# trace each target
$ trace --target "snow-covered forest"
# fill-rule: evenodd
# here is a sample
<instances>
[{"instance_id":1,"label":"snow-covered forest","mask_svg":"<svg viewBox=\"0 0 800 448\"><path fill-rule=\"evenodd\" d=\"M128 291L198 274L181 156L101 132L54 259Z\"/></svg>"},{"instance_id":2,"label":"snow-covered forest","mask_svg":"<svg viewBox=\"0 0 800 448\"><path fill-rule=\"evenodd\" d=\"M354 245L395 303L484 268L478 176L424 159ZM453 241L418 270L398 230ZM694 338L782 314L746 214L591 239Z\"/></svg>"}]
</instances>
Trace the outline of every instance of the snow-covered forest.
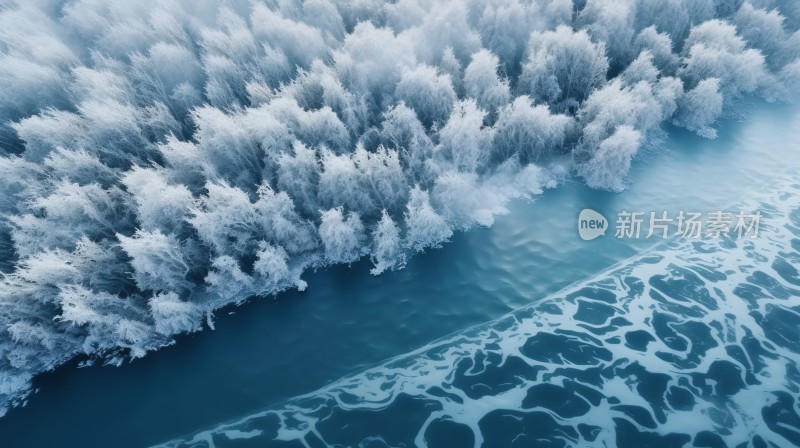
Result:
<instances>
[{"instance_id":1,"label":"snow-covered forest","mask_svg":"<svg viewBox=\"0 0 800 448\"><path fill-rule=\"evenodd\" d=\"M800 2L772 0L319 0L205 1L48 0L0 2L0 413L29 393L31 377L81 355L115 364L171 343L175 335L213 325L213 312L224 305L307 285L300 277L305 270L370 257L375 275L402 267L409 256L445 243L455 232L490 224L512 198L531 197L573 175L595 188L623 191L632 159L658 139L666 122L714 139L714 124L749 97L789 100L800 88Z\"/></svg>"}]
</instances>

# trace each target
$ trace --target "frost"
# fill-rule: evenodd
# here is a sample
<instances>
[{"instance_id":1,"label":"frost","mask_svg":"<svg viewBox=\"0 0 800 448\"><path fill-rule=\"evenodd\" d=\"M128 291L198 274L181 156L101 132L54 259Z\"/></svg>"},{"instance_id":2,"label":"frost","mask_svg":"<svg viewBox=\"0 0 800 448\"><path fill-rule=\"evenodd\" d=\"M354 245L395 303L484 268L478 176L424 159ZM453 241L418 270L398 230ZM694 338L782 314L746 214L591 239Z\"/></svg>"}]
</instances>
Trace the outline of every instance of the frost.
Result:
<instances>
[{"instance_id":1,"label":"frost","mask_svg":"<svg viewBox=\"0 0 800 448\"><path fill-rule=\"evenodd\" d=\"M329 210L322 213L321 222L319 229L320 237L324 247L326 260L331 263L351 263L360 258L365 238L365 229L357 213L351 212L345 217L342 208L338 207Z\"/></svg>"},{"instance_id":2,"label":"frost","mask_svg":"<svg viewBox=\"0 0 800 448\"><path fill-rule=\"evenodd\" d=\"M519 81L522 87L534 100L551 104L558 110L574 109L597 87L605 81L608 68L608 61L603 42L593 42L586 30L574 31L565 26L559 26L555 31L535 32L531 35L527 61L523 66L523 71Z\"/></svg>"},{"instance_id":3,"label":"frost","mask_svg":"<svg viewBox=\"0 0 800 448\"><path fill-rule=\"evenodd\" d=\"M196 305L192 303L180 300L176 293L171 292L164 294L156 294L149 301L149 306L155 322L155 328L157 332L167 336L196 331L200 329L202 315Z\"/></svg>"},{"instance_id":4,"label":"frost","mask_svg":"<svg viewBox=\"0 0 800 448\"><path fill-rule=\"evenodd\" d=\"M150 232L140 230L132 237L116 235L122 248L131 259L131 266L134 270L133 276L139 289L143 291L180 291L184 288L189 286L185 279L189 267L184 259L180 246L174 237L170 235L164 235L160 231Z\"/></svg>"},{"instance_id":5,"label":"frost","mask_svg":"<svg viewBox=\"0 0 800 448\"><path fill-rule=\"evenodd\" d=\"M422 251L426 248L431 247L438 247L451 236L453 232L442 217L435 211L431 205L428 193L416 186L411 192L405 215L405 220L408 226L407 230L406 243L407 247L414 251Z\"/></svg>"},{"instance_id":6,"label":"frost","mask_svg":"<svg viewBox=\"0 0 800 448\"><path fill-rule=\"evenodd\" d=\"M615 129L611 135L601 141L597 149L588 161L579 165L579 171L589 186L614 191L620 191L624 189L623 174L629 170L631 162L638 150L641 140L641 133L626 125L621 125Z\"/></svg>"},{"instance_id":7,"label":"frost","mask_svg":"<svg viewBox=\"0 0 800 448\"><path fill-rule=\"evenodd\" d=\"M415 111L421 122L428 127L440 124L449 116L456 99L456 95L451 83L450 76L446 74L440 74L433 68L425 65L421 65L413 70L408 70L404 72L397 86L396 96Z\"/></svg>"},{"instance_id":8,"label":"frost","mask_svg":"<svg viewBox=\"0 0 800 448\"><path fill-rule=\"evenodd\" d=\"M720 81L716 78L707 78L700 82L697 86L686 93L681 100L679 110L676 117L676 123L707 138L716 138L716 130L710 127L719 117L722 111L723 103L723 97L719 90Z\"/></svg>"},{"instance_id":9,"label":"frost","mask_svg":"<svg viewBox=\"0 0 800 448\"><path fill-rule=\"evenodd\" d=\"M471 63L467 67L464 74L464 82L466 95L475 99L479 107L491 113L508 103L510 99L510 88L507 80L501 79L498 75L499 61L497 57L487 50L482 50L472 55Z\"/></svg>"},{"instance_id":10,"label":"frost","mask_svg":"<svg viewBox=\"0 0 800 448\"><path fill-rule=\"evenodd\" d=\"M560 150L565 141L573 119L563 114L552 114L547 105L539 105L533 106L530 99L526 96L520 96L511 104L500 111L495 130L494 150L500 160L517 155L525 163L538 161L547 155Z\"/></svg>"},{"instance_id":11,"label":"frost","mask_svg":"<svg viewBox=\"0 0 800 448\"><path fill-rule=\"evenodd\" d=\"M378 275L387 270L400 268L404 266L405 262L405 256L403 252L401 244L402 242L399 229L389 214L384 209L381 219L376 226L372 234L372 255L374 267L370 272L374 275Z\"/></svg>"}]
</instances>

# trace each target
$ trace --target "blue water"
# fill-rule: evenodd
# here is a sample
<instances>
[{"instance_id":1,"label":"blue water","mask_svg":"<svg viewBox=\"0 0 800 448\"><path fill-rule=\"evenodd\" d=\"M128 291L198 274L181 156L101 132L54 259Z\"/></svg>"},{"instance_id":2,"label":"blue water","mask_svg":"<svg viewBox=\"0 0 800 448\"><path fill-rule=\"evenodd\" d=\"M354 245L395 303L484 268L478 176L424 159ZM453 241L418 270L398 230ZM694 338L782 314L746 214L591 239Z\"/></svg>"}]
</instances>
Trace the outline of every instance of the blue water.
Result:
<instances>
[{"instance_id":1,"label":"blue water","mask_svg":"<svg viewBox=\"0 0 800 448\"><path fill-rule=\"evenodd\" d=\"M676 446L689 440L720 442L704 430L720 432L727 444L763 440L783 447L798 443L798 345L798 219L795 169L800 168L800 107L760 105L745 120L728 122L712 142L672 129L662 148L645 154L633 169L630 189L621 195L598 192L568 181L531 203L519 202L491 228L457 235L449 245L412 259L405 270L372 278L366 262L305 275L310 289L262 299L221 312L214 330L183 337L177 344L120 368L67 366L38 379L29 403L0 419L0 439L10 446L145 446L180 437L184 446L278 446L277 438L292 446L328 444L378 446L468 446L483 439L487 446L530 446L536 438L555 446L574 445ZM762 237L750 243L695 244L676 242L653 248L654 241L604 238L585 243L576 236L576 216L586 206L612 216L622 210L659 211L737 209L744 204L757 204L769 217ZM471 330L464 330L523 307L513 315Z\"/></svg>"},{"instance_id":2,"label":"blue water","mask_svg":"<svg viewBox=\"0 0 800 448\"><path fill-rule=\"evenodd\" d=\"M713 242L671 241L547 299L525 307L498 320L449 337L323 389L166 446L173 447L228 446L304 446L441 447L620 446L627 447L724 446L800 446L800 419L797 396L800 385L800 258L793 248L800 247L800 174L794 174L764 202L752 202L766 217L760 239Z\"/></svg>"}]
</instances>

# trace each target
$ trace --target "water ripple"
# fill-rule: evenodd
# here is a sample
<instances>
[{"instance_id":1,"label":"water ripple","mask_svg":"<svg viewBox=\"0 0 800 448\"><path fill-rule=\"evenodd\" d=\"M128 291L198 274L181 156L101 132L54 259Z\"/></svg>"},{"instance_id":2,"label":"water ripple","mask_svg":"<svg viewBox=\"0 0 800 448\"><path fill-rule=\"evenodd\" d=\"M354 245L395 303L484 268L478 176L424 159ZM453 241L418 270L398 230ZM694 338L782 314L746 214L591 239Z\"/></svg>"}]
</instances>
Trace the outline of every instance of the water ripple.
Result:
<instances>
[{"instance_id":1,"label":"water ripple","mask_svg":"<svg viewBox=\"0 0 800 448\"><path fill-rule=\"evenodd\" d=\"M800 255L800 185L795 175L780 189L772 191L763 202L750 204L763 213L761 235L755 239L692 242L673 240L568 288L552 298L517 310L499 320L452 335L413 352L248 417L162 445L166 447L285 446L367 446L371 447L438 446L520 447L525 446L683 446L795 446L800 445L800 369Z\"/></svg>"}]
</instances>

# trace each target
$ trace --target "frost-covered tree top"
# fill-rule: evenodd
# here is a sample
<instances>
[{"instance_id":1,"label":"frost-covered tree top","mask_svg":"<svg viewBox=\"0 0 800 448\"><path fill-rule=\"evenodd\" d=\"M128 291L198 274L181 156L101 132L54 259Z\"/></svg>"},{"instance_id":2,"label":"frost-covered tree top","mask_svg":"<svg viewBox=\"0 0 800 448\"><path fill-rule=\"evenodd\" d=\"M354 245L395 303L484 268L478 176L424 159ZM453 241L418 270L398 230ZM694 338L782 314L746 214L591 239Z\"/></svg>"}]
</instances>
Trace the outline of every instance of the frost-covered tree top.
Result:
<instances>
[{"instance_id":1,"label":"frost-covered tree top","mask_svg":"<svg viewBox=\"0 0 800 448\"><path fill-rule=\"evenodd\" d=\"M456 231L491 223L511 198L536 195L567 168L591 187L619 191L634 158L668 122L713 139L715 123L746 95L789 100L800 88L800 5L790 0L406 0L398 1L274 0L207 2L168 0L155 3L114 0L0 1L0 336L0 412L26 395L32 376L80 355L115 363L171 343L174 335L212 325L212 313L224 305L307 285L300 277L307 268L371 258L375 275L402 267L411 254L441 245Z\"/></svg>"}]
</instances>

